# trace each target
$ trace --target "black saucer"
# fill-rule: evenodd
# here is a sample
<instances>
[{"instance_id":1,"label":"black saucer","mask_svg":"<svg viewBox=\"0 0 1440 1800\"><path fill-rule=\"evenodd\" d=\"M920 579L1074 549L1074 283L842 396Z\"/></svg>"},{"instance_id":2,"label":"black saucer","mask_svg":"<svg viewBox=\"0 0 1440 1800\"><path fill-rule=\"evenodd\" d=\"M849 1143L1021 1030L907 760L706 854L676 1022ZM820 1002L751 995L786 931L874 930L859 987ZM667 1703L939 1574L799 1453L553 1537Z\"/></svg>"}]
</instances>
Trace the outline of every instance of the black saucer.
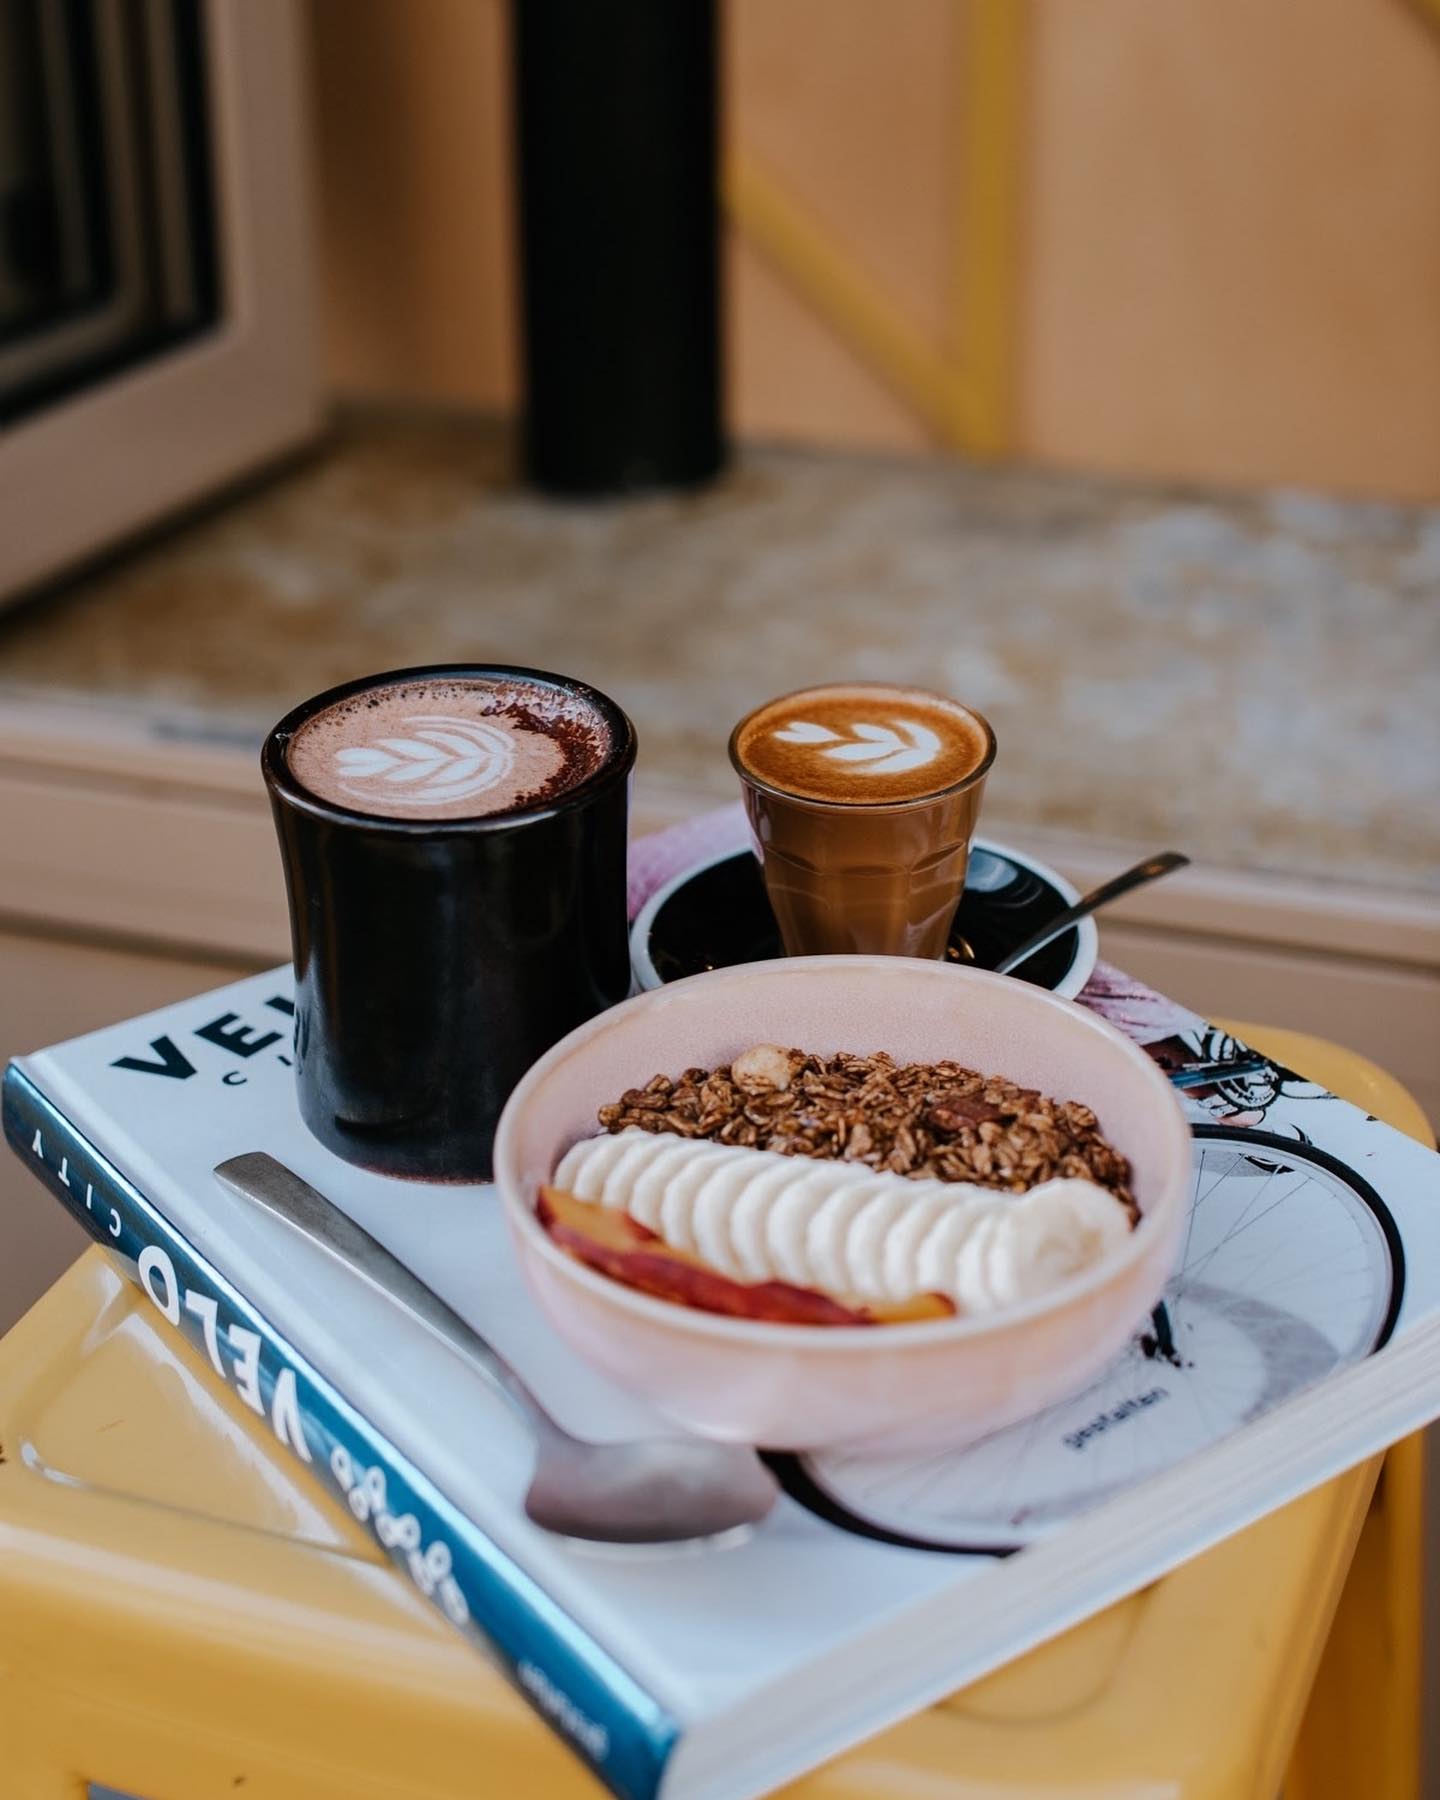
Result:
<instances>
[{"instance_id":1,"label":"black saucer","mask_svg":"<svg viewBox=\"0 0 1440 1800\"><path fill-rule=\"evenodd\" d=\"M755 857L746 849L685 873L647 905L637 921L632 946L637 977L643 987L657 984L645 968L646 955L661 984L709 970L781 956L780 940ZM956 917L949 957L959 964L967 960L954 946L956 936L969 940L976 965L988 969L1072 902L1074 895L1052 872L1002 847L977 842L972 849L966 888ZM1087 921L1063 934L1017 969L1016 977L1069 996L1081 988L1095 960L1094 926Z\"/></svg>"}]
</instances>

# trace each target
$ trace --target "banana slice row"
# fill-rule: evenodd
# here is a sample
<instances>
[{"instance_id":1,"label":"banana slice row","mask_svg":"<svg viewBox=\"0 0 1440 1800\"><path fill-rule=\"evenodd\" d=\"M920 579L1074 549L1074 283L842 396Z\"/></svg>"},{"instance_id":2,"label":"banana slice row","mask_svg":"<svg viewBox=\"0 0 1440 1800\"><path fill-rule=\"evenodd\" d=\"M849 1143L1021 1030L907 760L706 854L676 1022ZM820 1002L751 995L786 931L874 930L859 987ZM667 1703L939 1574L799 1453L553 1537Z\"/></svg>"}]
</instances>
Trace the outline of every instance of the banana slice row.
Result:
<instances>
[{"instance_id":1,"label":"banana slice row","mask_svg":"<svg viewBox=\"0 0 1440 1800\"><path fill-rule=\"evenodd\" d=\"M988 1312L1043 1294L1098 1261L1127 1238L1131 1226L1127 1211L1108 1191L1086 1180L1053 1179L1018 1195L975 1186L875 1172L864 1165L789 1156L632 1129L578 1141L559 1162L554 1185L582 1199L628 1214L675 1248L691 1252L733 1279L749 1282L777 1280L843 1297L897 1304L929 1292L947 1295L961 1312Z\"/></svg>"}]
</instances>

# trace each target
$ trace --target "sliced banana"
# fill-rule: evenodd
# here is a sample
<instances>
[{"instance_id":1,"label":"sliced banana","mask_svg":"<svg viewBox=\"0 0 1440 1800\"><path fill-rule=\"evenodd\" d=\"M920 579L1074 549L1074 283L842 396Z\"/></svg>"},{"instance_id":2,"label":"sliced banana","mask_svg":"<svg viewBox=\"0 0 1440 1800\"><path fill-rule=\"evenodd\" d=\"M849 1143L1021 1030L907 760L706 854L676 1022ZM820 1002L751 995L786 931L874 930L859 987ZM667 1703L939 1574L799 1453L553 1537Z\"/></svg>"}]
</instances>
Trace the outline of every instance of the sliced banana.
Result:
<instances>
[{"instance_id":1,"label":"sliced banana","mask_svg":"<svg viewBox=\"0 0 1440 1800\"><path fill-rule=\"evenodd\" d=\"M581 1199L617 1207L624 1204L617 1196L629 1193L649 1158L674 1140L634 1128L613 1136L583 1140L571 1148L557 1170L557 1184Z\"/></svg>"},{"instance_id":2,"label":"sliced banana","mask_svg":"<svg viewBox=\"0 0 1440 1800\"><path fill-rule=\"evenodd\" d=\"M903 1303L925 1293L943 1293L964 1313L990 1312L1051 1290L1111 1252L1129 1234L1130 1216L1112 1194L1088 1181L1059 1178L1018 1195L968 1184L905 1177L852 1165L631 1129L574 1144L558 1165L555 1183L583 1199L626 1212L675 1248L693 1253L722 1273L750 1283L775 1279L849 1299Z\"/></svg>"},{"instance_id":3,"label":"sliced banana","mask_svg":"<svg viewBox=\"0 0 1440 1800\"><path fill-rule=\"evenodd\" d=\"M778 1189L766 1214L765 1227L766 1244L774 1275L783 1281L810 1288L819 1285L809 1257L807 1237L810 1221L836 1187L836 1165L814 1159L797 1157L791 1160L791 1179Z\"/></svg>"},{"instance_id":4,"label":"sliced banana","mask_svg":"<svg viewBox=\"0 0 1440 1800\"><path fill-rule=\"evenodd\" d=\"M731 1147L706 1143L686 1144L687 1153L674 1172L669 1173L660 1205L658 1233L667 1243L696 1253L715 1266L730 1272L712 1253L713 1232L707 1212L702 1219L701 1196L712 1174L732 1166Z\"/></svg>"},{"instance_id":5,"label":"sliced banana","mask_svg":"<svg viewBox=\"0 0 1440 1800\"><path fill-rule=\"evenodd\" d=\"M851 1242L851 1226L869 1201L878 1179L861 1165L842 1165L846 1177L835 1182L819 1206L812 1212L806 1230L806 1259L818 1287L831 1293L861 1293L856 1279L863 1273L854 1264ZM894 1177L878 1178L893 1182Z\"/></svg>"},{"instance_id":6,"label":"sliced banana","mask_svg":"<svg viewBox=\"0 0 1440 1800\"><path fill-rule=\"evenodd\" d=\"M798 1159L765 1151L765 1167L759 1167L752 1161L747 1167L737 1166L732 1181L732 1192L739 1189L733 1202L730 1224L730 1237L744 1280L757 1281L775 1278L775 1271L768 1244L767 1220L775 1199L795 1177L804 1164Z\"/></svg>"},{"instance_id":7,"label":"sliced banana","mask_svg":"<svg viewBox=\"0 0 1440 1800\"><path fill-rule=\"evenodd\" d=\"M862 1204L850 1222L845 1249L845 1262L857 1284L854 1292L865 1299L879 1301L887 1298L884 1282L884 1245L891 1229L899 1218L912 1204L914 1183L891 1175L875 1177L862 1191Z\"/></svg>"}]
</instances>

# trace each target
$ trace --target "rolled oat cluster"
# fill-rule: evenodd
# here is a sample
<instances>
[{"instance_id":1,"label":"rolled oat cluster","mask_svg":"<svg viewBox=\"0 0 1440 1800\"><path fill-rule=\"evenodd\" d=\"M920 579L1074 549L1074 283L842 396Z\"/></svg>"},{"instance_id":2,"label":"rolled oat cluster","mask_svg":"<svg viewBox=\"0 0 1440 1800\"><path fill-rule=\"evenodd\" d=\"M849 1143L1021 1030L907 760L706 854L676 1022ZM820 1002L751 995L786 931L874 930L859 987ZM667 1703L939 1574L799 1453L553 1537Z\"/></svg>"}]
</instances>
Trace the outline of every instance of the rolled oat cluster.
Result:
<instances>
[{"instance_id":1,"label":"rolled oat cluster","mask_svg":"<svg viewBox=\"0 0 1440 1800\"><path fill-rule=\"evenodd\" d=\"M968 1182L1019 1193L1057 1177L1087 1180L1106 1188L1136 1217L1128 1161L1102 1137L1093 1111L1076 1101L1058 1101L997 1075L987 1076L952 1061L898 1065L884 1052L823 1057L767 1044L749 1049L725 1066L686 1069L677 1079L661 1074L599 1110L599 1122L609 1133L634 1128L799 1156L859 1163L879 1171L931 1180Z\"/></svg>"}]
</instances>

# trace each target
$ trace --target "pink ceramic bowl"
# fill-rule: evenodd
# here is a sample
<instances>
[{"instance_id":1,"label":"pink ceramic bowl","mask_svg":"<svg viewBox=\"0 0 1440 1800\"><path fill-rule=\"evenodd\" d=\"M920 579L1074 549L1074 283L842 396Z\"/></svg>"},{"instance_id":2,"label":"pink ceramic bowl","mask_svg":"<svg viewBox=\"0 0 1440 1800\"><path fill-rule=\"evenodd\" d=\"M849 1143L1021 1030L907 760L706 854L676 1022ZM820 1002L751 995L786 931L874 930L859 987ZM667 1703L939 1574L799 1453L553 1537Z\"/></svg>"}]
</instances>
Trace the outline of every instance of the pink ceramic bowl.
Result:
<instances>
[{"instance_id":1,"label":"pink ceramic bowl","mask_svg":"<svg viewBox=\"0 0 1440 1800\"><path fill-rule=\"evenodd\" d=\"M827 956L751 964L693 977L633 998L572 1032L526 1073L501 1116L495 1152L496 1176L524 1275L556 1330L581 1355L681 1425L706 1436L779 1448L858 1446L897 1449L961 1443L1041 1409L1080 1387L1120 1349L1158 1300L1174 1263L1187 1206L1191 1166L1190 1132L1168 1083L1144 1052L1088 1011L1014 979L930 962L878 956ZM1044 1298L998 1314L905 1325L825 1327L759 1323L706 1313L640 1293L576 1262L551 1241L533 1214L536 1192L571 1143L595 1130L596 1107L657 1073L722 1062L763 1040L820 1053L887 1051L901 1061L954 1059L1092 1107L1105 1133L1131 1161L1142 1220L1118 1253Z\"/></svg>"}]
</instances>

